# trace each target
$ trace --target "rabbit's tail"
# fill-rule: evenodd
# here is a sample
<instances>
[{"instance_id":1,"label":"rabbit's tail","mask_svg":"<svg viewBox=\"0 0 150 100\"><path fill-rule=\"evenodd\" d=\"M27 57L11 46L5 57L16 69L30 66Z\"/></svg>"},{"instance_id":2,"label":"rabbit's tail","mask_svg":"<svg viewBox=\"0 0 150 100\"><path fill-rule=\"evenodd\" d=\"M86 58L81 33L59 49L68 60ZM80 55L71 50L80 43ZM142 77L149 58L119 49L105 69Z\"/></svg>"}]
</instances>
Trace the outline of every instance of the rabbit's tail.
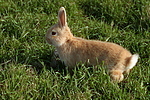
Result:
<instances>
[{"instance_id":1,"label":"rabbit's tail","mask_svg":"<svg viewBox=\"0 0 150 100\"><path fill-rule=\"evenodd\" d=\"M138 60L139 56L138 54L135 54L130 57L132 58L130 58L126 68L126 70L131 69L135 66Z\"/></svg>"}]
</instances>

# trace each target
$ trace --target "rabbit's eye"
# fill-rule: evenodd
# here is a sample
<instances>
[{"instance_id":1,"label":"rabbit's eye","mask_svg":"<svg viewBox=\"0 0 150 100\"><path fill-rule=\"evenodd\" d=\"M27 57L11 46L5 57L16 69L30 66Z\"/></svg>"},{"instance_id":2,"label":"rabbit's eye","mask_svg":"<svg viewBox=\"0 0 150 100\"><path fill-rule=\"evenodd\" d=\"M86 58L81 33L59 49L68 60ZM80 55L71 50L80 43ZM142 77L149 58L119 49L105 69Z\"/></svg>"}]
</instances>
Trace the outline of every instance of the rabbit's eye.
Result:
<instances>
[{"instance_id":1,"label":"rabbit's eye","mask_svg":"<svg viewBox=\"0 0 150 100\"><path fill-rule=\"evenodd\" d=\"M54 35L58 34L55 32L50 33L53 35Z\"/></svg>"}]
</instances>

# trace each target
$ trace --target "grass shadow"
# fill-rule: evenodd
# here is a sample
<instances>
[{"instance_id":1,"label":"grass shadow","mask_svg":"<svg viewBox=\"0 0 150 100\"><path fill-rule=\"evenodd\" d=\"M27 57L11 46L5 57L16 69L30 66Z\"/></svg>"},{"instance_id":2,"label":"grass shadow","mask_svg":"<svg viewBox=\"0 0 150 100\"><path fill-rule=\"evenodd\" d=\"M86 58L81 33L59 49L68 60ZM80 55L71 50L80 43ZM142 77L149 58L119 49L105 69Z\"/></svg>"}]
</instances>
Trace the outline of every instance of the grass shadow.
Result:
<instances>
[{"instance_id":1,"label":"grass shadow","mask_svg":"<svg viewBox=\"0 0 150 100\"><path fill-rule=\"evenodd\" d=\"M42 68L46 68L48 70L52 69L57 72L63 73L67 71L65 71L65 66L60 60L58 56L53 53L47 54L49 53L44 53L38 58L40 59L33 59L28 63L35 69L37 69L35 70L39 73L42 73L40 72L44 69Z\"/></svg>"}]
</instances>

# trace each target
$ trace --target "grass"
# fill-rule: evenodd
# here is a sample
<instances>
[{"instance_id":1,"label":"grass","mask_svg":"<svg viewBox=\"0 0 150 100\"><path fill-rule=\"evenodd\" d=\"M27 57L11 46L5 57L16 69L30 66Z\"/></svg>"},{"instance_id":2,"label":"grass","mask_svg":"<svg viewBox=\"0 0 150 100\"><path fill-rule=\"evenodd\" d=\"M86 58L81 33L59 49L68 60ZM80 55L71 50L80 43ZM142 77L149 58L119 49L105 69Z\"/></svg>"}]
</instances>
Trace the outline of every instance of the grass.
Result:
<instances>
[{"instance_id":1,"label":"grass","mask_svg":"<svg viewBox=\"0 0 150 100\"><path fill-rule=\"evenodd\" d=\"M0 46L1 44L0 53L0 99L5 100L40 99L47 100L52 99L56 100L57 99L64 100L68 99L73 100L90 100L88 99L121 100L125 99L127 100L131 99L148 100L150 99L150 85L150 51L150 7L150 1L146 0L114 0L116 1L108 0L40 0L0 0ZM133 53L139 53L140 58L137 64L133 69L128 78L127 78L122 82L118 84L111 84L109 77L106 73L104 68L100 65L97 65L98 70L88 67L83 66L74 70L74 75L72 76L68 73L64 66L59 60L55 62L55 57L53 57L53 53L55 48L46 44L44 36L48 28L57 21L57 15L58 9L63 5L66 9L68 17L68 23L74 35L77 36L89 39L93 39L112 42L119 44L131 51Z\"/></svg>"}]
</instances>

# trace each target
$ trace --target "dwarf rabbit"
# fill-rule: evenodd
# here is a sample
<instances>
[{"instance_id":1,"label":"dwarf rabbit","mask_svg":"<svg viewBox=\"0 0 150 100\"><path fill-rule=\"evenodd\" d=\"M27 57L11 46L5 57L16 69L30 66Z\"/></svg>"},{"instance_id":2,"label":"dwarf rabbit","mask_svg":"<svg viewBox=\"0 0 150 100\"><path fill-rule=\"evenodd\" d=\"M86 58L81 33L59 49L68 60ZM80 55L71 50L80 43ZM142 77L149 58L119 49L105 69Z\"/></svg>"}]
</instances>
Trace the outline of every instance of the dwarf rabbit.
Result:
<instances>
[{"instance_id":1,"label":"dwarf rabbit","mask_svg":"<svg viewBox=\"0 0 150 100\"><path fill-rule=\"evenodd\" d=\"M139 55L137 54L132 55L129 51L118 45L113 43L107 42L98 41L94 40L88 40L73 36L73 35L70 30L70 29L67 24L67 20L65 8L63 7L61 7L58 13L58 23L57 23L50 28L47 32L46 36L46 40L48 43L49 44L54 45L62 62L71 69L72 68L78 63L85 63L88 65L96 65L101 63L104 62L104 64L107 68L110 75L112 81L119 82L121 82L123 79L124 78L123 73L129 73L130 69L132 69L136 64L138 60Z\"/></svg>"}]
</instances>

